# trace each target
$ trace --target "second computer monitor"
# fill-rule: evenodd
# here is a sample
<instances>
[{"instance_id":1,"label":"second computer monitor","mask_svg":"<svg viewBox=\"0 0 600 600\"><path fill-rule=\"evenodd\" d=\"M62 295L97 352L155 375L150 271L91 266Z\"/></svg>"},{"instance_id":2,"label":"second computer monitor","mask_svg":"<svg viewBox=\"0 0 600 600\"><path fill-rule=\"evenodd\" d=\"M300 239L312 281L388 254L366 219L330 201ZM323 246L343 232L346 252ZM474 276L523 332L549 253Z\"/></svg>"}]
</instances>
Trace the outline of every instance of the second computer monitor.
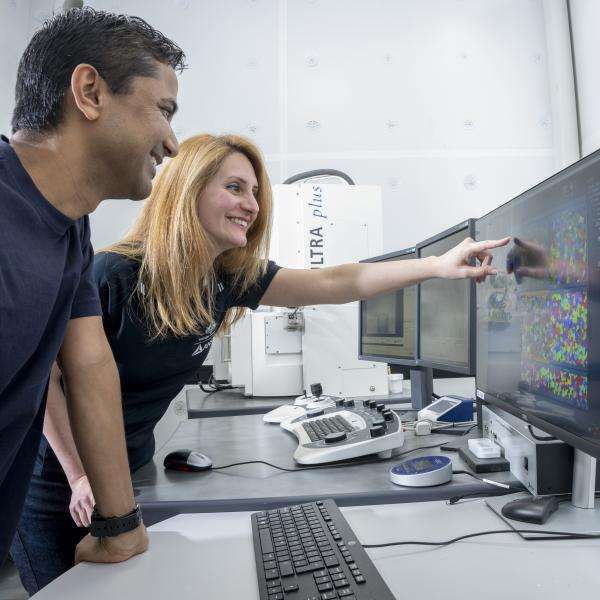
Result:
<instances>
[{"instance_id":1,"label":"second computer monitor","mask_svg":"<svg viewBox=\"0 0 600 600\"><path fill-rule=\"evenodd\" d=\"M405 288L390 292L371 299L360 302L359 322L360 336L359 359L413 366L416 364L416 285ZM360 262L385 262L409 260L415 258L415 247L371 258Z\"/></svg>"},{"instance_id":2,"label":"second computer monitor","mask_svg":"<svg viewBox=\"0 0 600 600\"><path fill-rule=\"evenodd\" d=\"M431 279L420 284L418 298L418 364L467 375L474 375L475 369L475 284L473 280ZM469 219L426 240L417 245L417 257L422 258L442 255L468 237L474 237L475 220Z\"/></svg>"}]
</instances>

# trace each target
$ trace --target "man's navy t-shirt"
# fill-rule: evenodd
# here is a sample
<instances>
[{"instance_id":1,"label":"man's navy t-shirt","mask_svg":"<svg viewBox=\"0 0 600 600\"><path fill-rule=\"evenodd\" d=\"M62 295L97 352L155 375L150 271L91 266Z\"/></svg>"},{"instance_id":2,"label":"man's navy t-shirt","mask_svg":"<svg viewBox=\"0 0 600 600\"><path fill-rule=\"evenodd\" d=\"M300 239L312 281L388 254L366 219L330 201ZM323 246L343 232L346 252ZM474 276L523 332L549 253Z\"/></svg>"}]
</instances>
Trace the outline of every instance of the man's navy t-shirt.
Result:
<instances>
[{"instance_id":1,"label":"man's navy t-shirt","mask_svg":"<svg viewBox=\"0 0 600 600\"><path fill-rule=\"evenodd\" d=\"M62 342L69 319L102 314L97 289L92 276L93 252L89 238L89 223L87 217L74 221L61 213L43 197L21 164L15 152L3 137L0 141L0 565L5 558L20 516L41 434L49 373Z\"/></svg>"},{"instance_id":2,"label":"man's navy t-shirt","mask_svg":"<svg viewBox=\"0 0 600 600\"><path fill-rule=\"evenodd\" d=\"M127 447L131 470L134 471L153 458L155 446L153 431L156 424L164 414L172 400L181 390L203 363L210 348L214 336L228 309L235 306L256 308L279 268L274 262L268 262L264 275L244 293L239 293L233 288L231 275L222 274L218 279L215 301L214 322L203 335L193 335L177 338L173 336L152 340L145 322L137 291L139 278L139 263L116 253L100 253L95 257L94 274L100 294L104 328L119 370ZM44 437L40 446L40 456L43 466L41 473L42 478L56 481L67 482L60 465Z\"/></svg>"}]
</instances>

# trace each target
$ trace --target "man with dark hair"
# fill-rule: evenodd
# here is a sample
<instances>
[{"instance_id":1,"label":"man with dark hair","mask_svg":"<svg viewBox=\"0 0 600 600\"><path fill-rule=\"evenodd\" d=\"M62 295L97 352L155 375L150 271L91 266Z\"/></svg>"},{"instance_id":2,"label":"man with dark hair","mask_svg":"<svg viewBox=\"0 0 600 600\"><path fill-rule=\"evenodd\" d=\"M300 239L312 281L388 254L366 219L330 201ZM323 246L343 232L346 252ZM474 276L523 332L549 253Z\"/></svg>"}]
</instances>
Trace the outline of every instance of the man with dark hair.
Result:
<instances>
[{"instance_id":1,"label":"man with dark hair","mask_svg":"<svg viewBox=\"0 0 600 600\"><path fill-rule=\"evenodd\" d=\"M147 538L133 494L125 446L117 369L104 333L97 289L91 274L93 257L87 216L104 198L144 199L149 193L157 165L179 151L170 121L176 109L177 80L175 71L184 69L184 55L179 47L139 18L85 9L69 10L50 19L34 36L22 56L18 71L12 138L0 140L0 437L0 565L13 538L33 468L45 469L35 458L41 437L48 381L53 361L58 360L69 402L69 415L74 436L97 502L92 531L77 547L76 559L115 563L147 549Z\"/></svg>"}]
</instances>

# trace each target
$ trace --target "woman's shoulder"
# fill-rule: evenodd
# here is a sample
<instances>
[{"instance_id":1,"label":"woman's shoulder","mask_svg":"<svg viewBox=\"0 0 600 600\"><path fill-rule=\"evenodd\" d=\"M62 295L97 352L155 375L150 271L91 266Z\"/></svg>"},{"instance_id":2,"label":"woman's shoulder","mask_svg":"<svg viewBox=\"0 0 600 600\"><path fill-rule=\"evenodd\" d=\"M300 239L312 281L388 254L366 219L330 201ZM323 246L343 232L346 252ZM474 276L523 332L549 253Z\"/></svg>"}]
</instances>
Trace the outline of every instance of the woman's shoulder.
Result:
<instances>
[{"instance_id":1,"label":"woman's shoulder","mask_svg":"<svg viewBox=\"0 0 600 600\"><path fill-rule=\"evenodd\" d=\"M118 282L125 282L129 285L134 281L136 281L139 269L139 263L135 260L120 253L109 251L99 251L94 258L94 271L97 282L103 281L109 283L115 284Z\"/></svg>"}]
</instances>

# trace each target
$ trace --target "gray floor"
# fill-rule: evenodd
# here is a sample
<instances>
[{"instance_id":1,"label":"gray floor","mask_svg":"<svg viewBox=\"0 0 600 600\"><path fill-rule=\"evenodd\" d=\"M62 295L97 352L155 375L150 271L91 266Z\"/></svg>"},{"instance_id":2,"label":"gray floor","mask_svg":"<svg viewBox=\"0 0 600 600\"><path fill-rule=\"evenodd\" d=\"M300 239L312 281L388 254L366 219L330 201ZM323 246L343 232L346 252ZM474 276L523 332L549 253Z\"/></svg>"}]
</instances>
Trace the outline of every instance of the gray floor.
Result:
<instances>
[{"instance_id":1,"label":"gray floor","mask_svg":"<svg viewBox=\"0 0 600 600\"><path fill-rule=\"evenodd\" d=\"M16 569L10 560L7 560L4 566L0 567L0 600L24 600L30 597L21 585Z\"/></svg>"}]
</instances>

